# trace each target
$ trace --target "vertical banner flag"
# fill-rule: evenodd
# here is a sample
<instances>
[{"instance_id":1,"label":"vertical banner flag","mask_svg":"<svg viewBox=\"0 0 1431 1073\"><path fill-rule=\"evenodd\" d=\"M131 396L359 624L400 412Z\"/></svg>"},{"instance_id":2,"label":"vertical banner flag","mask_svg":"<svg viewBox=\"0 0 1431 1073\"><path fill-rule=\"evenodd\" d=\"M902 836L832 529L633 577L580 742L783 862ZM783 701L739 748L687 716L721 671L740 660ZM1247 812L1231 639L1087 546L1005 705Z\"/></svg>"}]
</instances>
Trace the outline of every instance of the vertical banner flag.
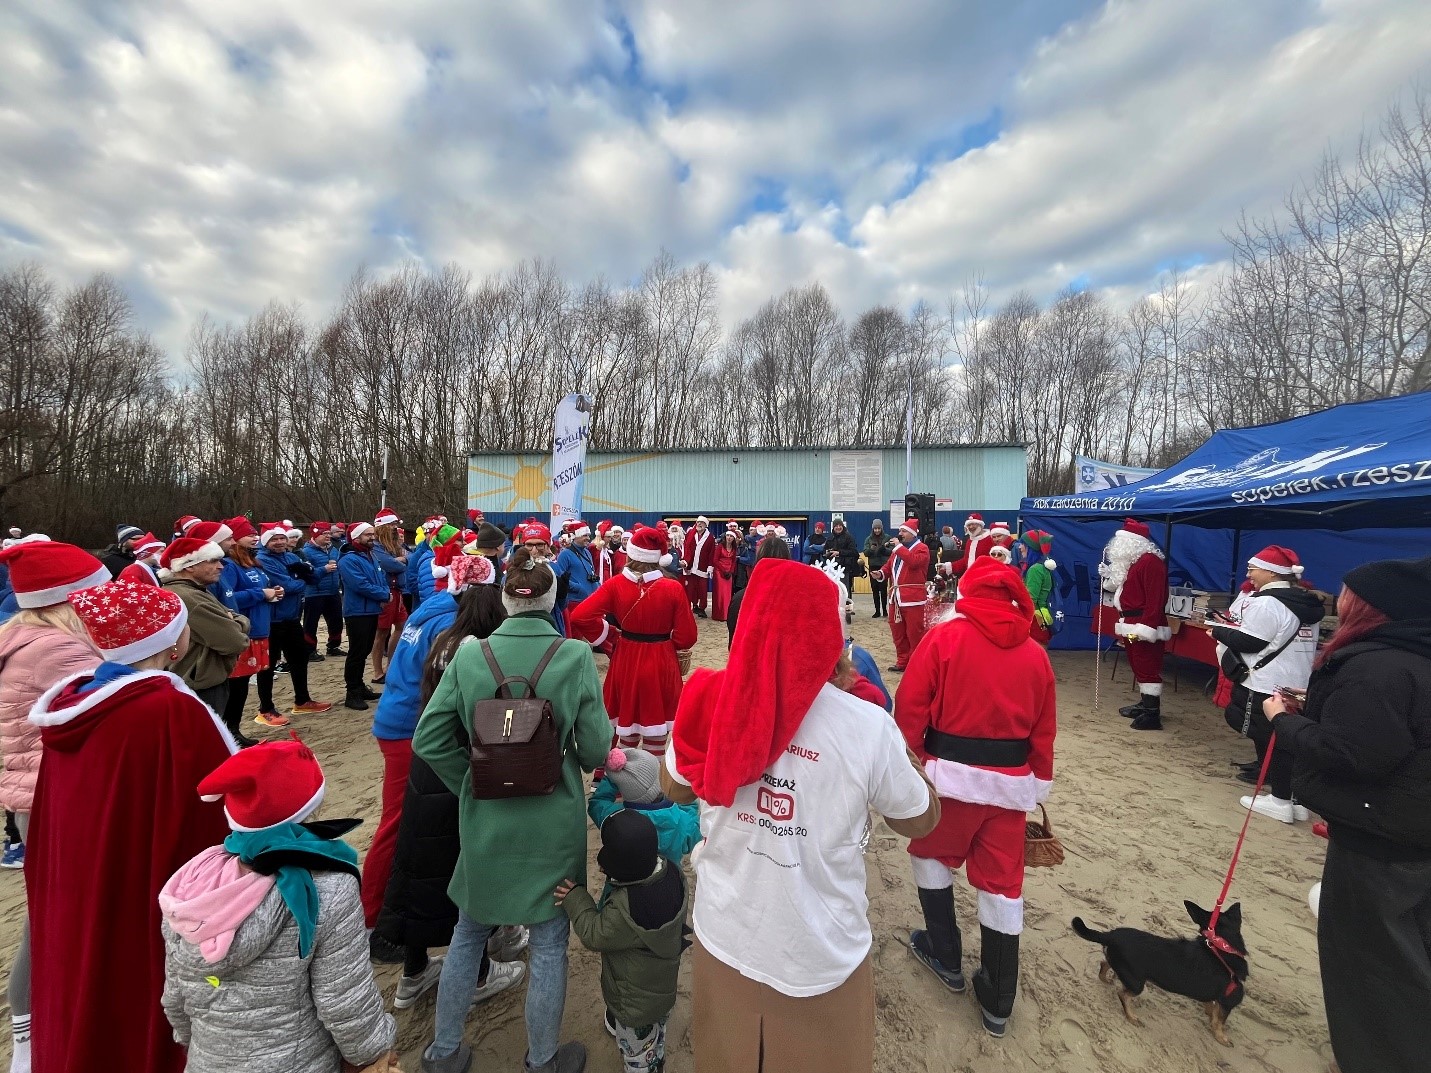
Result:
<instances>
[{"instance_id":1,"label":"vertical banner flag","mask_svg":"<svg viewBox=\"0 0 1431 1073\"><path fill-rule=\"evenodd\" d=\"M564 523L581 517L585 458L589 435L592 401L590 397L579 393L570 393L562 399L556 410L553 453L550 525L554 541Z\"/></svg>"},{"instance_id":2,"label":"vertical banner flag","mask_svg":"<svg viewBox=\"0 0 1431 1073\"><path fill-rule=\"evenodd\" d=\"M1114 489L1137 482L1160 471L1156 469L1127 466L1105 462L1082 456L1075 456L1075 469L1074 494L1078 494L1109 489Z\"/></svg>"}]
</instances>

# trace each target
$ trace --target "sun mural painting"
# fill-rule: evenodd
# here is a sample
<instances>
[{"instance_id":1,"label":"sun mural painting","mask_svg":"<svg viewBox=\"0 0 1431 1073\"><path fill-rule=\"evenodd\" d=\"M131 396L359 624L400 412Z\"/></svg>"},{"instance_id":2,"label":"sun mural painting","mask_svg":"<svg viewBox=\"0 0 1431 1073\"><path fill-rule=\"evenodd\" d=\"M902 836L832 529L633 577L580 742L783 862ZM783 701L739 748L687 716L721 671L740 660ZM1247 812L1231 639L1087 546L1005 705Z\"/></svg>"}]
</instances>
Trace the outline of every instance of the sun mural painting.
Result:
<instances>
[{"instance_id":1,"label":"sun mural painting","mask_svg":"<svg viewBox=\"0 0 1431 1073\"><path fill-rule=\"evenodd\" d=\"M497 480L495 487L468 493L472 505L513 512L546 510L542 503L544 497L549 497L551 485L550 471L551 455L515 455L516 469L510 473L489 469L469 461L469 475L478 474ZM647 453L619 458L587 467L585 473L590 475L604 470L661 457L660 453ZM583 497L585 503L615 511L635 513L639 508L591 496L588 491ZM505 507L491 502L483 504L481 500L506 499Z\"/></svg>"}]
</instances>

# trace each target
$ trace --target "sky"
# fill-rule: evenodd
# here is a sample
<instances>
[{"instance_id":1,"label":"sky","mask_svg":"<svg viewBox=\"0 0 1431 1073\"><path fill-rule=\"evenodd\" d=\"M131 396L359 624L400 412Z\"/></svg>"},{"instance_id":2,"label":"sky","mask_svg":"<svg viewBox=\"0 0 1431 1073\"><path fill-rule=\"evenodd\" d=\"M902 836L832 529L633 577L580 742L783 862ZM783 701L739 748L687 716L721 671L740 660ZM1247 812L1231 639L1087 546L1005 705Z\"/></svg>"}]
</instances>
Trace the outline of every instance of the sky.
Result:
<instances>
[{"instance_id":1,"label":"sky","mask_svg":"<svg viewBox=\"0 0 1431 1073\"><path fill-rule=\"evenodd\" d=\"M570 280L630 283L665 248L682 263L709 261L719 276L723 316L732 324L787 287L822 280L849 318L877 303L945 302L969 277L981 276L996 302L1023 287L1043 301L1067 286L1099 288L1118 301L1151 289L1171 267L1214 273L1228 252L1222 236L1243 211L1266 215L1329 152L1346 152L1416 80L1431 80L1431 4L1421 0L818 0L539 0L481 4L454 0L20 0L0 5L0 268L33 259L67 282L108 271L129 290L142 323L177 361L198 318L241 319L276 298L325 316L358 266L380 273L412 258L434 269L455 261L479 278L541 256Z\"/></svg>"}]
</instances>

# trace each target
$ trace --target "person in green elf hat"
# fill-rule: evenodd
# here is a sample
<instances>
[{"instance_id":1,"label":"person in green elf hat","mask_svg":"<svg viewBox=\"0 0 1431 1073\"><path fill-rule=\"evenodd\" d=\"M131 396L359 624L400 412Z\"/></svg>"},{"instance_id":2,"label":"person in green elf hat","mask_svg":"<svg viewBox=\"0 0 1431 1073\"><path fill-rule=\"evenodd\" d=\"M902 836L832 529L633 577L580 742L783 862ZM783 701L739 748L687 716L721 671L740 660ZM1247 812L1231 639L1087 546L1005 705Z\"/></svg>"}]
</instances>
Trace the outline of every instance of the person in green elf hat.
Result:
<instances>
[{"instance_id":1,"label":"person in green elf hat","mask_svg":"<svg viewBox=\"0 0 1431 1073\"><path fill-rule=\"evenodd\" d=\"M1058 566L1051 556L1052 535L1045 531L1034 529L1026 532L1020 537L1020 541L1027 550L1027 565L1023 580L1034 602L1034 615L1030 635L1041 645L1047 646L1052 635L1054 616L1049 604L1053 591L1054 583L1053 572Z\"/></svg>"}]
</instances>

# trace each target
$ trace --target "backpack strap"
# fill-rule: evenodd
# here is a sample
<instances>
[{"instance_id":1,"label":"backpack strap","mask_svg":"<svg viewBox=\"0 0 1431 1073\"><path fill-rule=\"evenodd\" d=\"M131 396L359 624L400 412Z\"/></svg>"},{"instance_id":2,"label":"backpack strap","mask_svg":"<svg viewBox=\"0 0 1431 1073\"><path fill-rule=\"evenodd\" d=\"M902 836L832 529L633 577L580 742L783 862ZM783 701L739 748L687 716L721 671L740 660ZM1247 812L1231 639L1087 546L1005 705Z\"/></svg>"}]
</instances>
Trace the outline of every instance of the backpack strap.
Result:
<instances>
[{"instance_id":1,"label":"backpack strap","mask_svg":"<svg viewBox=\"0 0 1431 1073\"><path fill-rule=\"evenodd\" d=\"M509 699L513 698L510 683L520 682L527 688L526 697L535 697L537 684L548 664L566 639L558 637L546 650L529 677L516 675L506 676L501 669L487 639L480 639L481 649L497 687L496 695Z\"/></svg>"},{"instance_id":2,"label":"backpack strap","mask_svg":"<svg viewBox=\"0 0 1431 1073\"><path fill-rule=\"evenodd\" d=\"M558 637L549 647L541 658L530 676L529 687L531 691L531 695L535 695L536 686L548 664L562 645L566 638Z\"/></svg>"}]
</instances>

